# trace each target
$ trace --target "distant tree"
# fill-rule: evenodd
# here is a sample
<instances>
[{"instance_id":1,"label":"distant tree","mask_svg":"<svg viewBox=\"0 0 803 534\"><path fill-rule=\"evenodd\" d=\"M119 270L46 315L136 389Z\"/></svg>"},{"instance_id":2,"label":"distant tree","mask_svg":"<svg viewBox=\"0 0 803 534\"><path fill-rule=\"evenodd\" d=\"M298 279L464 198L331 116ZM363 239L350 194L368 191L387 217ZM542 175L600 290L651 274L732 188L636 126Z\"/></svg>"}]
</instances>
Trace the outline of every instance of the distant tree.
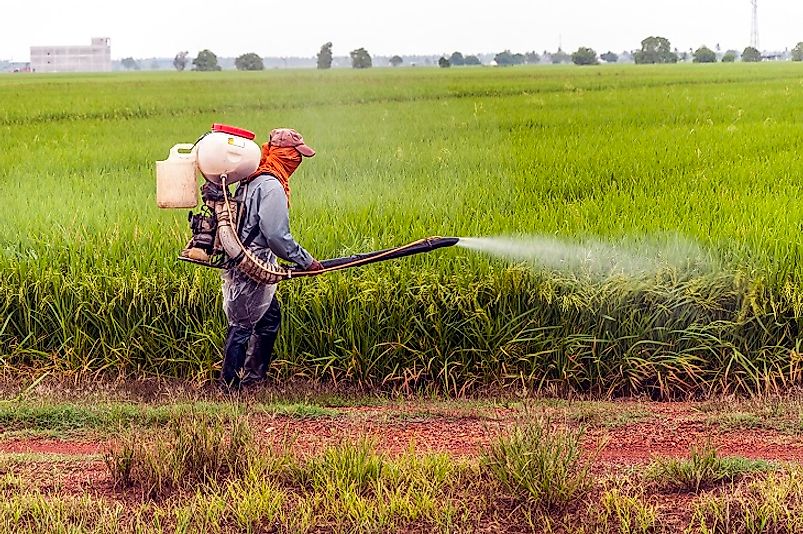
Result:
<instances>
[{"instance_id":1,"label":"distant tree","mask_svg":"<svg viewBox=\"0 0 803 534\"><path fill-rule=\"evenodd\" d=\"M155 58L150 64L150 69L153 70L160 70L160 64Z\"/></svg>"},{"instance_id":2,"label":"distant tree","mask_svg":"<svg viewBox=\"0 0 803 534\"><path fill-rule=\"evenodd\" d=\"M580 47L577 51L572 54L572 62L577 65L596 65L599 63L596 51L590 48L584 47Z\"/></svg>"},{"instance_id":3,"label":"distant tree","mask_svg":"<svg viewBox=\"0 0 803 534\"><path fill-rule=\"evenodd\" d=\"M800 42L792 49L791 53L792 61L798 62L803 61L803 42Z\"/></svg>"},{"instance_id":4,"label":"distant tree","mask_svg":"<svg viewBox=\"0 0 803 534\"><path fill-rule=\"evenodd\" d=\"M474 55L467 55L469 56L465 56L464 61L465 59L465 65L468 66L480 65L482 64L478 57Z\"/></svg>"},{"instance_id":5,"label":"distant tree","mask_svg":"<svg viewBox=\"0 0 803 534\"><path fill-rule=\"evenodd\" d=\"M569 63L571 60L571 56L559 48L558 51L550 54L550 59L552 64L558 64Z\"/></svg>"},{"instance_id":6,"label":"distant tree","mask_svg":"<svg viewBox=\"0 0 803 534\"><path fill-rule=\"evenodd\" d=\"M760 51L753 47L746 47L743 52L741 58L743 62L761 62L761 55Z\"/></svg>"},{"instance_id":7,"label":"distant tree","mask_svg":"<svg viewBox=\"0 0 803 534\"><path fill-rule=\"evenodd\" d=\"M525 59L524 55L520 53L513 53L512 54L510 50L506 50L495 55L494 60L499 66L519 65L524 63Z\"/></svg>"},{"instance_id":8,"label":"distant tree","mask_svg":"<svg viewBox=\"0 0 803 534\"><path fill-rule=\"evenodd\" d=\"M672 52L669 40L663 37L658 37L652 36L645 39L641 42L642 48L634 53L634 59L637 64L674 63L678 62L678 57L677 53Z\"/></svg>"},{"instance_id":9,"label":"distant tree","mask_svg":"<svg viewBox=\"0 0 803 534\"><path fill-rule=\"evenodd\" d=\"M465 59L462 53L458 51L454 51L448 59L450 64L454 66L461 66L465 65Z\"/></svg>"},{"instance_id":10,"label":"distant tree","mask_svg":"<svg viewBox=\"0 0 803 534\"><path fill-rule=\"evenodd\" d=\"M607 63L617 63L619 59L619 56L611 51L608 51L600 56L601 59Z\"/></svg>"},{"instance_id":11,"label":"distant tree","mask_svg":"<svg viewBox=\"0 0 803 534\"><path fill-rule=\"evenodd\" d=\"M351 59L353 68L358 69L368 68L372 67L372 59L370 55L365 48L360 48L350 52Z\"/></svg>"},{"instance_id":12,"label":"distant tree","mask_svg":"<svg viewBox=\"0 0 803 534\"><path fill-rule=\"evenodd\" d=\"M727 51L726 51L721 60L724 63L732 63L736 61L739 57L739 52L735 50L729 50Z\"/></svg>"},{"instance_id":13,"label":"distant tree","mask_svg":"<svg viewBox=\"0 0 803 534\"><path fill-rule=\"evenodd\" d=\"M717 59L716 53L704 45L696 50L693 54L693 62L698 63L716 63Z\"/></svg>"},{"instance_id":14,"label":"distant tree","mask_svg":"<svg viewBox=\"0 0 803 534\"><path fill-rule=\"evenodd\" d=\"M333 42L327 42L321 46L320 50L317 55L317 69L327 69L331 68L333 56L332 51Z\"/></svg>"},{"instance_id":15,"label":"distant tree","mask_svg":"<svg viewBox=\"0 0 803 534\"><path fill-rule=\"evenodd\" d=\"M524 54L525 58L525 62L528 64L537 64L541 62L541 56L537 53L535 51L531 51Z\"/></svg>"},{"instance_id":16,"label":"distant tree","mask_svg":"<svg viewBox=\"0 0 803 534\"><path fill-rule=\"evenodd\" d=\"M182 71L186 68L188 60L188 51L183 51L178 53L175 57L173 62L174 68L178 71Z\"/></svg>"},{"instance_id":17,"label":"distant tree","mask_svg":"<svg viewBox=\"0 0 803 534\"><path fill-rule=\"evenodd\" d=\"M121 60L121 63L124 68L128 70L140 70L140 66L138 62L131 57L126 57Z\"/></svg>"},{"instance_id":18,"label":"distant tree","mask_svg":"<svg viewBox=\"0 0 803 534\"><path fill-rule=\"evenodd\" d=\"M395 55L390 58L389 63L391 65L394 67L398 67L399 66L403 63L403 59L398 55Z\"/></svg>"},{"instance_id":19,"label":"distant tree","mask_svg":"<svg viewBox=\"0 0 803 534\"><path fill-rule=\"evenodd\" d=\"M247 53L240 56L235 59L235 66L237 70L246 71L253 71L264 70L264 64L262 59L257 53Z\"/></svg>"},{"instance_id":20,"label":"distant tree","mask_svg":"<svg viewBox=\"0 0 803 534\"><path fill-rule=\"evenodd\" d=\"M221 68L218 64L217 57L210 49L203 49L193 61L193 70L200 71L220 71Z\"/></svg>"},{"instance_id":21,"label":"distant tree","mask_svg":"<svg viewBox=\"0 0 803 534\"><path fill-rule=\"evenodd\" d=\"M450 61L445 57L443 56L439 58L438 62L438 66L442 68L449 68L451 65Z\"/></svg>"}]
</instances>

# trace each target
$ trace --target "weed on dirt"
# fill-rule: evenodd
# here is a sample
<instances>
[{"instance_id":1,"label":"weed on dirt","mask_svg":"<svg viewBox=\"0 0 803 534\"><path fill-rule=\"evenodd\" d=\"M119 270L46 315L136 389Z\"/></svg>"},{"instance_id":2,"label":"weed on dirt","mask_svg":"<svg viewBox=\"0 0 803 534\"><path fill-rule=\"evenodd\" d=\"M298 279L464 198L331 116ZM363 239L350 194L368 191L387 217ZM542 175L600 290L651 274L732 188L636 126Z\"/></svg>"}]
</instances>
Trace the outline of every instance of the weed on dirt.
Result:
<instances>
[{"instance_id":1,"label":"weed on dirt","mask_svg":"<svg viewBox=\"0 0 803 534\"><path fill-rule=\"evenodd\" d=\"M697 493L702 489L706 489L716 485L731 482L752 473L772 471L778 467L771 463L761 460L753 460L737 457L723 457L719 455L717 450L709 445L698 446L692 447L687 458L657 458L647 467L646 478L663 490L693 492Z\"/></svg>"}]
</instances>

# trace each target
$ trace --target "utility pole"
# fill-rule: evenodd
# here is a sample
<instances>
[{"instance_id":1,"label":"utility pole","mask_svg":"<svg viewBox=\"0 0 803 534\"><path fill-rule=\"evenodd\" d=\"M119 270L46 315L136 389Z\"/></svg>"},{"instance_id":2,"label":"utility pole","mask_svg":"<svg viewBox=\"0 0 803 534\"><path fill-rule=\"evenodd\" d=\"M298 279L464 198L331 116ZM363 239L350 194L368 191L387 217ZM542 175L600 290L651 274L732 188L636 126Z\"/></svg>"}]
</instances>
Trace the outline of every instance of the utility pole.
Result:
<instances>
[{"instance_id":1,"label":"utility pole","mask_svg":"<svg viewBox=\"0 0 803 534\"><path fill-rule=\"evenodd\" d=\"M758 5L757 7L758 0L751 0L752 8L752 16L751 33L750 46L758 50L759 48L758 16Z\"/></svg>"}]
</instances>

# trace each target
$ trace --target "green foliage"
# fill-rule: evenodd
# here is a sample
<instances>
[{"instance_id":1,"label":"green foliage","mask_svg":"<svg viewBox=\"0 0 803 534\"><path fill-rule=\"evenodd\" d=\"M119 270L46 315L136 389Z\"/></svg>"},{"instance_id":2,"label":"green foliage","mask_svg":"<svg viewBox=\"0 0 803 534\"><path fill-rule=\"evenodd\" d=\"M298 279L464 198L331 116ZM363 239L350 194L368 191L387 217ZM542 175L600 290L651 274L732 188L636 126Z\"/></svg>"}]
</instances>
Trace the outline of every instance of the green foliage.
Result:
<instances>
[{"instance_id":1,"label":"green foliage","mask_svg":"<svg viewBox=\"0 0 803 534\"><path fill-rule=\"evenodd\" d=\"M438 62L438 66L442 68L449 68L451 65L450 61L446 58L442 56L442 57L439 58Z\"/></svg>"},{"instance_id":2,"label":"green foliage","mask_svg":"<svg viewBox=\"0 0 803 534\"><path fill-rule=\"evenodd\" d=\"M705 46L697 49L693 54L693 61L696 63L714 63L718 60L715 52Z\"/></svg>"},{"instance_id":3,"label":"green foliage","mask_svg":"<svg viewBox=\"0 0 803 534\"><path fill-rule=\"evenodd\" d=\"M211 50L205 49L198 53L198 56L193 61L193 70L200 71L219 71L222 69L218 64L217 57Z\"/></svg>"},{"instance_id":4,"label":"green foliage","mask_svg":"<svg viewBox=\"0 0 803 534\"><path fill-rule=\"evenodd\" d=\"M350 55L352 63L352 67L356 69L363 69L372 67L372 60L370 55L365 48L360 48L350 52Z\"/></svg>"},{"instance_id":5,"label":"green foliage","mask_svg":"<svg viewBox=\"0 0 803 534\"><path fill-rule=\"evenodd\" d=\"M173 62L174 68L178 71L182 71L186 68L188 60L188 56L189 52L187 51L181 51L175 56Z\"/></svg>"},{"instance_id":6,"label":"green foliage","mask_svg":"<svg viewBox=\"0 0 803 534\"><path fill-rule=\"evenodd\" d=\"M551 420L541 419L515 428L507 435L499 437L482 452L481 465L510 493L523 501L543 509L561 509L584 496L592 488L591 459L583 459L582 431L555 430Z\"/></svg>"},{"instance_id":7,"label":"green foliage","mask_svg":"<svg viewBox=\"0 0 803 534\"><path fill-rule=\"evenodd\" d=\"M531 51L524 54L525 58L525 62L528 64L537 64L541 62L541 56L537 53L535 51Z\"/></svg>"},{"instance_id":8,"label":"green foliage","mask_svg":"<svg viewBox=\"0 0 803 534\"><path fill-rule=\"evenodd\" d=\"M524 55L519 53L512 53L509 49L504 51L496 54L493 60L500 66L504 66L519 65L524 63L525 59Z\"/></svg>"},{"instance_id":9,"label":"green foliage","mask_svg":"<svg viewBox=\"0 0 803 534\"><path fill-rule=\"evenodd\" d=\"M560 49L558 51L550 54L551 62L553 64L560 64L569 63L572 57L567 53Z\"/></svg>"},{"instance_id":10,"label":"green foliage","mask_svg":"<svg viewBox=\"0 0 803 534\"><path fill-rule=\"evenodd\" d=\"M728 50L723 56L721 61L724 63L733 63L740 58L740 53L736 50Z\"/></svg>"},{"instance_id":11,"label":"green foliage","mask_svg":"<svg viewBox=\"0 0 803 534\"><path fill-rule=\"evenodd\" d=\"M596 65L600 62L598 60L597 53L593 49L585 47L580 47L577 51L572 54L572 62L577 65Z\"/></svg>"},{"instance_id":12,"label":"green foliage","mask_svg":"<svg viewBox=\"0 0 803 534\"><path fill-rule=\"evenodd\" d=\"M448 59L449 63L454 66L461 66L465 65L465 59L462 53L458 51L454 51Z\"/></svg>"},{"instance_id":13,"label":"green foliage","mask_svg":"<svg viewBox=\"0 0 803 534\"><path fill-rule=\"evenodd\" d=\"M750 63L755 62L760 62L762 58L761 57L761 52L753 47L746 47L742 53L741 57L742 61Z\"/></svg>"},{"instance_id":14,"label":"green foliage","mask_svg":"<svg viewBox=\"0 0 803 534\"><path fill-rule=\"evenodd\" d=\"M652 36L644 39L641 43L641 49L635 52L634 59L637 64L651 64L674 63L678 62L678 57L676 53L672 52L670 41L663 37L658 37Z\"/></svg>"},{"instance_id":15,"label":"green foliage","mask_svg":"<svg viewBox=\"0 0 803 534\"><path fill-rule=\"evenodd\" d=\"M464 57L466 66L471 66L480 65L482 64L478 57L474 55L469 55Z\"/></svg>"},{"instance_id":16,"label":"green foliage","mask_svg":"<svg viewBox=\"0 0 803 534\"><path fill-rule=\"evenodd\" d=\"M803 42L800 42L792 49L791 53L792 61L798 62L803 61Z\"/></svg>"},{"instance_id":17,"label":"green foliage","mask_svg":"<svg viewBox=\"0 0 803 534\"><path fill-rule=\"evenodd\" d=\"M317 68L322 70L331 68L333 57L332 49L333 45L332 42L327 42L321 46L320 50L317 55Z\"/></svg>"},{"instance_id":18,"label":"green foliage","mask_svg":"<svg viewBox=\"0 0 803 534\"><path fill-rule=\"evenodd\" d=\"M619 56L615 53L611 51L608 51L600 56L601 59L607 63L617 63L619 59Z\"/></svg>"},{"instance_id":19,"label":"green foliage","mask_svg":"<svg viewBox=\"0 0 803 534\"><path fill-rule=\"evenodd\" d=\"M396 67L400 66L403 62L403 57L402 59L400 55L395 55L390 58L389 63L391 66Z\"/></svg>"},{"instance_id":20,"label":"green foliage","mask_svg":"<svg viewBox=\"0 0 803 534\"><path fill-rule=\"evenodd\" d=\"M140 66L138 62L132 57L125 57L121 61L122 66L127 70L140 70Z\"/></svg>"},{"instance_id":21,"label":"green foliage","mask_svg":"<svg viewBox=\"0 0 803 534\"><path fill-rule=\"evenodd\" d=\"M255 53L247 53L240 56L235 59L235 66L237 70L246 71L255 71L264 70L264 63L261 57Z\"/></svg>"}]
</instances>

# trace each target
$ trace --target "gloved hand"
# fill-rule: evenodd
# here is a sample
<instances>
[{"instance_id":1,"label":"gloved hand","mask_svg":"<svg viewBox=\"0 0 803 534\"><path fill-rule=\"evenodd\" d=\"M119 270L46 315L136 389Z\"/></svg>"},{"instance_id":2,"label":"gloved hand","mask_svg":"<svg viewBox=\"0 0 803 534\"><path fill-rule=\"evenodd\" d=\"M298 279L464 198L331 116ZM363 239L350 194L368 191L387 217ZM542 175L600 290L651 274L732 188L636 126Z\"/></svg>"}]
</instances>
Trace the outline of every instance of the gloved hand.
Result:
<instances>
[{"instance_id":1,"label":"gloved hand","mask_svg":"<svg viewBox=\"0 0 803 534\"><path fill-rule=\"evenodd\" d=\"M304 270L309 271L316 271L323 270L324 268L322 264L317 260L313 259L312 263Z\"/></svg>"}]
</instances>

